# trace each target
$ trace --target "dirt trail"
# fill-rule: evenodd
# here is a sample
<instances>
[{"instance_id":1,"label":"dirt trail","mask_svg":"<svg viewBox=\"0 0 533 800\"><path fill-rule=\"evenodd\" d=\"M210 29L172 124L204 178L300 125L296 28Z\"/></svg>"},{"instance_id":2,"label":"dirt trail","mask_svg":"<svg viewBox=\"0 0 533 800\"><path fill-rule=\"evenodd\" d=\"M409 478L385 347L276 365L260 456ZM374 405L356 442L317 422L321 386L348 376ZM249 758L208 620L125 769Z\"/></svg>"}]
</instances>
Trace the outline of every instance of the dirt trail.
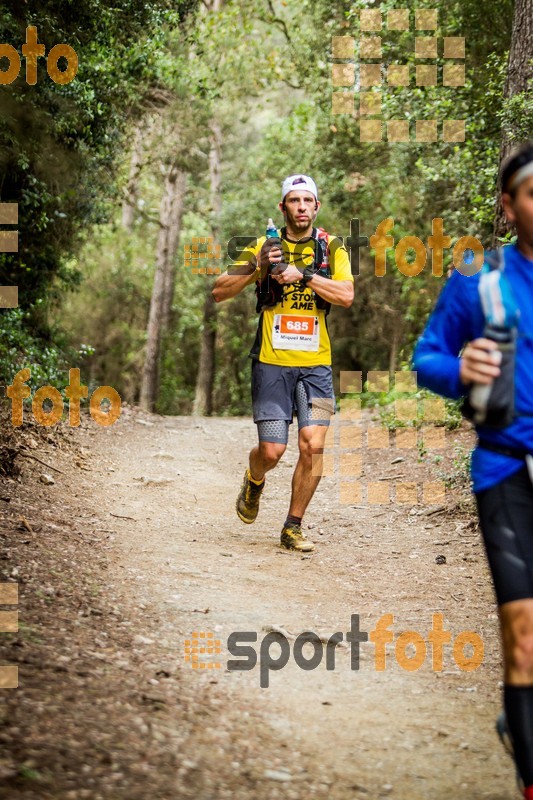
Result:
<instances>
[{"instance_id":1,"label":"dirt trail","mask_svg":"<svg viewBox=\"0 0 533 800\"><path fill-rule=\"evenodd\" d=\"M500 657L494 601L479 537L466 518L422 506L339 504L336 478L324 477L305 520L318 551L305 557L278 548L280 526L287 508L292 470L297 457L294 434L279 468L269 475L258 519L252 527L240 523L233 506L255 430L249 419L162 418L129 412L109 430L90 424L70 434L82 448L80 458L60 475L39 493L48 508L92 532L91 547L107 565L94 594L103 603L115 602L115 618L91 618L107 632L92 646L80 645L78 659L98 659L106 674L83 692L72 687L58 708L51 697L53 684L42 683L28 697L42 706L35 737L64 717L65 730L83 741L105 725L112 768L119 777L111 785L82 751L78 777L50 789L50 773L40 787L12 776L8 797L170 798L357 798L507 800L517 797L511 763L500 748L492 729L499 709ZM446 646L443 672L432 672L430 645L424 666L412 673L395 663L394 644L388 647L386 671L375 671L373 643L362 643L360 670L350 670L350 648L337 646L335 670L301 670L291 657L283 670L269 672L269 688L260 688L260 666L248 671L228 671L227 637L234 631L257 632L256 652L271 625L296 635L309 630L326 637L349 630L351 614L359 614L361 630L371 631L382 614L394 614L393 633L415 629L426 639L433 613L441 612L453 637L468 629L484 638L485 660L476 672L460 671ZM398 451L380 450L367 460L364 477L377 481L399 474L405 480L428 480L437 468L406 453L403 463L391 464ZM222 643L221 668L194 670L184 660L184 643L194 631L212 632ZM131 764L111 734L115 725L132 752ZM36 747L29 767L46 772ZM111 704L127 692L120 714ZM75 722L77 714L87 714L86 727ZM38 471L24 478L35 487ZM23 685L10 699L25 697ZM21 744L17 757L28 756Z\"/></svg>"}]
</instances>

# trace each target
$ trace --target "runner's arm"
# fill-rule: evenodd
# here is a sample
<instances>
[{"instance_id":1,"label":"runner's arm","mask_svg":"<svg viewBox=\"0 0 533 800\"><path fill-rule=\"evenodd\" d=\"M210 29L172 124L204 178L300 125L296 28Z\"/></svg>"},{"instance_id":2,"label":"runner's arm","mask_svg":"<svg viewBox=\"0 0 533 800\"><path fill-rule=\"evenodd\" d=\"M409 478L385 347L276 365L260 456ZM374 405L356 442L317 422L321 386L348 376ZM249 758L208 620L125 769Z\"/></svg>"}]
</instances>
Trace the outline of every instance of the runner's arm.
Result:
<instances>
[{"instance_id":1,"label":"runner's arm","mask_svg":"<svg viewBox=\"0 0 533 800\"><path fill-rule=\"evenodd\" d=\"M333 280L317 275L306 283L318 295L331 304L348 307L352 304L354 297L354 286L352 280Z\"/></svg>"},{"instance_id":2,"label":"runner's arm","mask_svg":"<svg viewBox=\"0 0 533 800\"><path fill-rule=\"evenodd\" d=\"M461 353L466 342L470 341L478 335L475 331L483 328L483 319L477 294L477 282L467 283L472 280L454 271L441 293L424 331L416 346L413 357L413 368L416 372L418 385L452 399L458 399L466 394L468 388L461 380Z\"/></svg>"},{"instance_id":3,"label":"runner's arm","mask_svg":"<svg viewBox=\"0 0 533 800\"><path fill-rule=\"evenodd\" d=\"M341 240L332 236L327 238L330 251L331 269L331 278L327 278L317 275L307 282L316 294L331 304L350 308L354 298L354 279L351 271L348 253Z\"/></svg>"},{"instance_id":4,"label":"runner's arm","mask_svg":"<svg viewBox=\"0 0 533 800\"><path fill-rule=\"evenodd\" d=\"M215 282L212 292L214 298L217 303L230 299L236 296L247 286L259 279L259 272L257 265L258 242L256 241L254 245L248 247L240 252L239 257Z\"/></svg>"},{"instance_id":5,"label":"runner's arm","mask_svg":"<svg viewBox=\"0 0 533 800\"><path fill-rule=\"evenodd\" d=\"M247 272L239 273L239 268L233 266L229 267L227 271L217 278L212 291L212 295L217 303L233 298L237 295L247 286L257 280L258 272L253 265L247 265Z\"/></svg>"},{"instance_id":6,"label":"runner's arm","mask_svg":"<svg viewBox=\"0 0 533 800\"><path fill-rule=\"evenodd\" d=\"M253 246L248 247L240 253L240 258L232 265L216 280L212 292L214 299L218 303L236 296L247 286L263 278L270 264L282 259L282 252L275 246L269 246L264 236Z\"/></svg>"}]
</instances>

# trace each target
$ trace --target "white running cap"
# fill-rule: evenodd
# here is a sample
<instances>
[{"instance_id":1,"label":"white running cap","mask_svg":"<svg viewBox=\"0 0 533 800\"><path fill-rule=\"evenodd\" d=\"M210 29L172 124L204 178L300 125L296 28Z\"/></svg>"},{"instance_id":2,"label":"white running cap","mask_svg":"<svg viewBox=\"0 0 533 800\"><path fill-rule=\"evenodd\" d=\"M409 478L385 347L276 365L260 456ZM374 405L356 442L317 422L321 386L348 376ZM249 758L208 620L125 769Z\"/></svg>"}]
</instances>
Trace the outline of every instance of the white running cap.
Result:
<instances>
[{"instance_id":1,"label":"white running cap","mask_svg":"<svg viewBox=\"0 0 533 800\"><path fill-rule=\"evenodd\" d=\"M286 195L291 191L295 191L301 189L311 192L318 201L317 187L313 179L308 176L296 174L288 177L283 181L282 188L282 193L281 200L283 201Z\"/></svg>"}]
</instances>

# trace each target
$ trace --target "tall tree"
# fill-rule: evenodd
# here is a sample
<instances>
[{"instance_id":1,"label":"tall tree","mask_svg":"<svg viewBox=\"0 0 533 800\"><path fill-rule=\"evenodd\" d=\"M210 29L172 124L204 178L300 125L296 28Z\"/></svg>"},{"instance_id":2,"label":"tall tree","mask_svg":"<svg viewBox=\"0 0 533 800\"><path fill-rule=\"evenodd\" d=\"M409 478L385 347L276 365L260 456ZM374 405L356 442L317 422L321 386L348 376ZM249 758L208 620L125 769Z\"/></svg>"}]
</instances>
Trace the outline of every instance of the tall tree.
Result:
<instances>
[{"instance_id":1,"label":"tall tree","mask_svg":"<svg viewBox=\"0 0 533 800\"><path fill-rule=\"evenodd\" d=\"M147 115L140 119L134 129L133 138L133 144L130 157L130 165L128 179L124 192L124 196L122 206L122 225L126 231L131 232L135 218L135 213L139 197L139 183L142 171L146 163L146 150L151 131L154 125L154 117Z\"/></svg>"},{"instance_id":2,"label":"tall tree","mask_svg":"<svg viewBox=\"0 0 533 800\"><path fill-rule=\"evenodd\" d=\"M504 90L505 102L508 107L513 102L513 115L504 115L500 153L500 165L510 153L513 143L517 138L520 117L529 102L529 112L531 116L531 99L533 91L533 0L516 0L514 9L513 24L507 72ZM501 204L501 193L498 187L496 212L493 237L493 243L497 243L497 237L505 236L510 230L510 225L506 222Z\"/></svg>"},{"instance_id":3,"label":"tall tree","mask_svg":"<svg viewBox=\"0 0 533 800\"><path fill-rule=\"evenodd\" d=\"M119 1L112 6L99 0L28 0L4 0L0 17L0 42L25 42L26 26L38 24L38 38L48 51L59 42L68 43L77 53L79 65L77 76L67 85L56 84L47 75L45 58L39 59L37 85L28 87L22 71L12 84L0 87L0 173L1 201L19 203L20 247L18 254L0 254L0 280L6 284L18 284L20 301L28 311L33 305L42 307L53 295L52 284L57 281L72 285L75 271L65 268L65 259L75 251L87 226L110 217L116 170L129 119L140 114L146 98L159 80L155 64L160 29L166 23L178 28L195 4L189 0L158 0Z\"/></svg>"},{"instance_id":4,"label":"tall tree","mask_svg":"<svg viewBox=\"0 0 533 800\"><path fill-rule=\"evenodd\" d=\"M156 268L147 329L147 340L140 395L140 405L144 410L153 411L157 397L159 381L159 361L162 336L167 323L175 284L176 254L179 243L181 224L184 208L184 191L186 180L186 175L175 162L171 162L167 171L160 212L160 228L157 245Z\"/></svg>"},{"instance_id":5,"label":"tall tree","mask_svg":"<svg viewBox=\"0 0 533 800\"><path fill-rule=\"evenodd\" d=\"M161 322L162 336L168 331L175 290L177 267L178 262L175 257L178 251L180 243L183 216L185 209L185 202L188 174L184 169L178 167L176 177L174 189L174 199L172 212L171 229L169 235L169 253L174 254L168 260L168 267L165 273L165 278L163 294Z\"/></svg>"},{"instance_id":6,"label":"tall tree","mask_svg":"<svg viewBox=\"0 0 533 800\"><path fill-rule=\"evenodd\" d=\"M217 328L217 308L212 293L212 287L213 281L206 281L200 354L193 411L193 415L209 415L212 411L212 399L215 369L215 352ZM214 248L220 245L220 220L222 205L220 181L221 157L221 129L219 123L213 119L210 124L210 144L209 161L211 220L211 235Z\"/></svg>"},{"instance_id":7,"label":"tall tree","mask_svg":"<svg viewBox=\"0 0 533 800\"><path fill-rule=\"evenodd\" d=\"M217 326L217 307L212 295L212 280L206 280L204 286L204 303L200 351L193 409L193 415L210 415L212 410L212 400L215 370L215 357ZM222 200L220 193L221 145L221 133L220 126L213 117L209 123L210 135L209 168L211 220L211 235L214 247L218 244L220 239L220 216ZM224 0L203 0L203 17L213 13L217 14L221 11Z\"/></svg>"}]
</instances>

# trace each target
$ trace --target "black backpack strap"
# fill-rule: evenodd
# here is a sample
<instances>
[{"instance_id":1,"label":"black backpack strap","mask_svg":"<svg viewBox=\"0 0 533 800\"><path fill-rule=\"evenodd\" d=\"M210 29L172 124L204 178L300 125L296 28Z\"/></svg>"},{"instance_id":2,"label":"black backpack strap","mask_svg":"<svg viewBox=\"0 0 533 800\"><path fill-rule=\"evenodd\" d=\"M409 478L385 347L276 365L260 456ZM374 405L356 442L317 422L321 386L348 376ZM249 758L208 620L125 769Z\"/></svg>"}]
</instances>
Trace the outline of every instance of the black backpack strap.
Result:
<instances>
[{"instance_id":1,"label":"black backpack strap","mask_svg":"<svg viewBox=\"0 0 533 800\"><path fill-rule=\"evenodd\" d=\"M526 450L498 444L479 438L477 444L477 446L483 449L510 457L519 460L525 460L528 451Z\"/></svg>"},{"instance_id":2,"label":"black backpack strap","mask_svg":"<svg viewBox=\"0 0 533 800\"><path fill-rule=\"evenodd\" d=\"M255 291L257 300L256 305L256 313L261 313L264 307L274 306L280 301L283 295L283 288L276 280L271 280L268 269L265 275L261 280L256 281L256 287ZM282 239L286 231L284 227L281 231Z\"/></svg>"},{"instance_id":3,"label":"black backpack strap","mask_svg":"<svg viewBox=\"0 0 533 800\"><path fill-rule=\"evenodd\" d=\"M313 227L313 237L315 241L315 249L314 270L322 277L331 278L331 269L329 264L328 251L328 244L327 240L318 236L318 229ZM331 304L314 291L314 300L317 308L325 311L327 317L331 308Z\"/></svg>"},{"instance_id":4,"label":"black backpack strap","mask_svg":"<svg viewBox=\"0 0 533 800\"><path fill-rule=\"evenodd\" d=\"M321 269L323 264L328 262L328 256L327 249L328 245L326 241L318 236L318 229L313 227L312 236L314 243L314 268L316 272Z\"/></svg>"},{"instance_id":5,"label":"black backpack strap","mask_svg":"<svg viewBox=\"0 0 533 800\"><path fill-rule=\"evenodd\" d=\"M256 308L256 313L261 313L264 307L276 305L284 296L283 287L276 281L271 280L268 271L264 278L260 281L256 281L256 295L257 299ZM314 254L313 269L323 277L331 278L331 270L328 261L328 255L327 251L328 245L326 240L318 236L318 229L313 226L311 238L314 244ZM318 309L323 309L328 314L332 305L314 292L314 300ZM281 229L281 239L286 238L286 226Z\"/></svg>"}]
</instances>

